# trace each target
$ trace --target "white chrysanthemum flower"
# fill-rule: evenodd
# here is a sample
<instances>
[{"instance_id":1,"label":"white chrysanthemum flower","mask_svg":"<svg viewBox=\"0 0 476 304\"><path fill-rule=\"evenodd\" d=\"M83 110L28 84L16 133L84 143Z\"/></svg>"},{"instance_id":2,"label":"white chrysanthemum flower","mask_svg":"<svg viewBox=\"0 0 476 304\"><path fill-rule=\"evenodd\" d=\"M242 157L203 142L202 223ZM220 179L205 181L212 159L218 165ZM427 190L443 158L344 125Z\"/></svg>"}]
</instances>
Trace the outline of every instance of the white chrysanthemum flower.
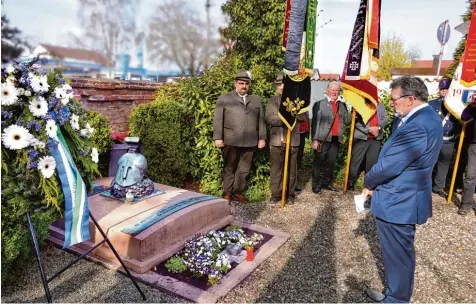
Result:
<instances>
[{"instance_id":1,"label":"white chrysanthemum flower","mask_svg":"<svg viewBox=\"0 0 476 304\"><path fill-rule=\"evenodd\" d=\"M47 114L48 110L48 105L46 101L43 97L39 96L37 96L32 100L30 101L29 105L29 109L33 115L33 116L38 117L43 117Z\"/></svg>"},{"instance_id":2,"label":"white chrysanthemum flower","mask_svg":"<svg viewBox=\"0 0 476 304\"><path fill-rule=\"evenodd\" d=\"M94 163L98 163L99 159L99 156L97 148L92 148L91 156L92 160Z\"/></svg>"},{"instance_id":3,"label":"white chrysanthemum flower","mask_svg":"<svg viewBox=\"0 0 476 304\"><path fill-rule=\"evenodd\" d=\"M47 81L47 77L46 75L40 76L39 77L34 75L30 73L30 84L32 88L35 93L43 93L48 91L49 87L49 85Z\"/></svg>"},{"instance_id":4,"label":"white chrysanthemum flower","mask_svg":"<svg viewBox=\"0 0 476 304\"><path fill-rule=\"evenodd\" d=\"M54 173L56 168L56 164L55 159L51 156L45 156L41 158L40 159L38 163L38 169L41 171L42 175L46 178L50 178Z\"/></svg>"},{"instance_id":5,"label":"white chrysanthemum flower","mask_svg":"<svg viewBox=\"0 0 476 304\"><path fill-rule=\"evenodd\" d=\"M5 129L2 135L2 142L5 147L12 150L17 150L25 148L29 146L31 141L33 137L25 127L16 125L11 125Z\"/></svg>"},{"instance_id":6,"label":"white chrysanthemum flower","mask_svg":"<svg viewBox=\"0 0 476 304\"><path fill-rule=\"evenodd\" d=\"M23 88L17 88L17 91L19 96L24 95L25 91Z\"/></svg>"},{"instance_id":7,"label":"white chrysanthemum flower","mask_svg":"<svg viewBox=\"0 0 476 304\"><path fill-rule=\"evenodd\" d=\"M54 120L49 119L46 123L46 131L48 136L52 138L56 138L57 136L57 128L56 124Z\"/></svg>"},{"instance_id":8,"label":"white chrysanthemum flower","mask_svg":"<svg viewBox=\"0 0 476 304\"><path fill-rule=\"evenodd\" d=\"M12 73L16 70L14 66L10 65L8 67L7 65L6 72L8 73Z\"/></svg>"},{"instance_id":9,"label":"white chrysanthemum flower","mask_svg":"<svg viewBox=\"0 0 476 304\"><path fill-rule=\"evenodd\" d=\"M88 137L89 134L87 130L85 129L81 129L80 132L80 136L84 137Z\"/></svg>"},{"instance_id":10,"label":"white chrysanthemum flower","mask_svg":"<svg viewBox=\"0 0 476 304\"><path fill-rule=\"evenodd\" d=\"M60 100L63 105L66 105L69 101L70 97L69 96L64 89L60 87L56 87L54 91L55 97Z\"/></svg>"},{"instance_id":11,"label":"white chrysanthemum flower","mask_svg":"<svg viewBox=\"0 0 476 304\"><path fill-rule=\"evenodd\" d=\"M16 88L13 83L7 80L6 82L1 84L1 104L5 106L12 105L18 102L18 92Z\"/></svg>"},{"instance_id":12,"label":"white chrysanthemum flower","mask_svg":"<svg viewBox=\"0 0 476 304\"><path fill-rule=\"evenodd\" d=\"M24 93L25 96L30 97L31 96L31 92L29 90L25 90Z\"/></svg>"},{"instance_id":13,"label":"white chrysanthemum flower","mask_svg":"<svg viewBox=\"0 0 476 304\"><path fill-rule=\"evenodd\" d=\"M86 126L87 131L92 135L95 129L91 127L89 123L87 123Z\"/></svg>"},{"instance_id":14,"label":"white chrysanthemum flower","mask_svg":"<svg viewBox=\"0 0 476 304\"><path fill-rule=\"evenodd\" d=\"M74 114L72 114L70 119L70 123L73 130L79 130L80 126L79 125L79 116L78 116Z\"/></svg>"}]
</instances>

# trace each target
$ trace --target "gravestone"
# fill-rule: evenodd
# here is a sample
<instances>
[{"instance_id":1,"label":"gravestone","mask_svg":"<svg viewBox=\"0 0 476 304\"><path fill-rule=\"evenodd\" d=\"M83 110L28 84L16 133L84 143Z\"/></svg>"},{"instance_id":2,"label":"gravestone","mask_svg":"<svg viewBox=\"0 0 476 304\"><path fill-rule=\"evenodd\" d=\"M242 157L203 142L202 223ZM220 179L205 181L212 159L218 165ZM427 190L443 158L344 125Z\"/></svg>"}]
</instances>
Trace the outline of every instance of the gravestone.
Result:
<instances>
[{"instance_id":1,"label":"gravestone","mask_svg":"<svg viewBox=\"0 0 476 304\"><path fill-rule=\"evenodd\" d=\"M140 274L146 272L156 265L170 257L184 247L185 241L192 238L198 233L204 233L222 228L230 224L233 220L229 203L223 199L165 185L159 184L154 184L155 188L164 193L135 202L128 203L99 194L89 197L89 209L109 238L128 268ZM53 243L61 244L64 237L64 223L58 221L52 225L49 238ZM87 250L102 241L102 237L91 221L90 228L91 240L74 246ZM119 265L112 252L105 243L93 251L93 254ZM111 184L112 177L96 180L94 183L107 187Z\"/></svg>"}]
</instances>

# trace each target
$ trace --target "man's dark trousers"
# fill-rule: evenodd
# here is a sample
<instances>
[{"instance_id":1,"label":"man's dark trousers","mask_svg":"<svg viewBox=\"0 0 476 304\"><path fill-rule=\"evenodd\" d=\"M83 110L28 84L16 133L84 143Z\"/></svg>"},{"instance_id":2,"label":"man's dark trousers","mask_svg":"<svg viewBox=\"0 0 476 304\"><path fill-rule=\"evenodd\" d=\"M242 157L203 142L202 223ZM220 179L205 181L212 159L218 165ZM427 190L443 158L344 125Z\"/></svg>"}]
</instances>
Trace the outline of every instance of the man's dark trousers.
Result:
<instances>
[{"instance_id":1,"label":"man's dark trousers","mask_svg":"<svg viewBox=\"0 0 476 304\"><path fill-rule=\"evenodd\" d=\"M285 155L285 146L275 147L277 146L270 146L270 159L271 163L270 182L270 186L273 198L274 199L280 199L282 194L282 179L284 171ZM288 170L287 189L286 193L287 197L293 197L295 194L295 190L297 183L297 157L298 147L290 147L289 151Z\"/></svg>"},{"instance_id":2,"label":"man's dark trousers","mask_svg":"<svg viewBox=\"0 0 476 304\"><path fill-rule=\"evenodd\" d=\"M349 175L349 183L351 186L355 185L359 175L362 162L365 157L365 171L366 173L370 171L373 165L377 162L379 153L381 148L381 141L376 140L372 139L364 140L355 139L352 148L352 154Z\"/></svg>"},{"instance_id":3,"label":"man's dark trousers","mask_svg":"<svg viewBox=\"0 0 476 304\"><path fill-rule=\"evenodd\" d=\"M246 179L249 173L252 163L253 155L256 147L245 147L225 146L223 149L224 163L223 188L223 195L242 194L246 184Z\"/></svg>"},{"instance_id":4,"label":"man's dark trousers","mask_svg":"<svg viewBox=\"0 0 476 304\"><path fill-rule=\"evenodd\" d=\"M297 156L297 163L298 169L301 169L304 155L304 151L306 140L306 139L309 135L309 132L303 132L305 133L300 133L300 143Z\"/></svg>"},{"instance_id":5,"label":"man's dark trousers","mask_svg":"<svg viewBox=\"0 0 476 304\"><path fill-rule=\"evenodd\" d=\"M442 148L441 148L438 161L436 165L436 172L433 190L438 191L445 189L446 181L448 172L452 158L454 147L454 143L443 143Z\"/></svg>"},{"instance_id":6,"label":"man's dark trousers","mask_svg":"<svg viewBox=\"0 0 476 304\"><path fill-rule=\"evenodd\" d=\"M476 144L470 144L468 150L468 159L466 175L464 180L464 184L462 202L462 208L469 210L471 209L473 202L473 195L475 191L476 181Z\"/></svg>"},{"instance_id":7,"label":"man's dark trousers","mask_svg":"<svg viewBox=\"0 0 476 304\"><path fill-rule=\"evenodd\" d=\"M376 217L376 221L380 244L384 261L385 270L388 287L386 290L384 302L389 303L395 302L408 303L411 297L414 285L415 261L414 239L415 231L415 225L411 224L397 224L386 222Z\"/></svg>"},{"instance_id":8,"label":"man's dark trousers","mask_svg":"<svg viewBox=\"0 0 476 304\"><path fill-rule=\"evenodd\" d=\"M321 152L314 151L313 167L312 176L312 189L320 189L324 185L332 185L333 179L333 173L335 164L337 157L340 144L337 136L333 136L331 142L326 141L322 143L322 148Z\"/></svg>"}]
</instances>

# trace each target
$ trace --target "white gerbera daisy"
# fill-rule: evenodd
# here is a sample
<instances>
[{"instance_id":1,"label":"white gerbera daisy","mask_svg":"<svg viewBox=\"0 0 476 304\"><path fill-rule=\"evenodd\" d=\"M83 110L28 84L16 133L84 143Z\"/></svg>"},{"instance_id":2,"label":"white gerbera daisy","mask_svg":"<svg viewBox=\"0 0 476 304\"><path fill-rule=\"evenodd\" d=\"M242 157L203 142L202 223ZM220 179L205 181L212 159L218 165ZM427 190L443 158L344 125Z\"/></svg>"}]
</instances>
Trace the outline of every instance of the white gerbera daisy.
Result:
<instances>
[{"instance_id":1,"label":"white gerbera daisy","mask_svg":"<svg viewBox=\"0 0 476 304\"><path fill-rule=\"evenodd\" d=\"M55 171L56 165L55 159L51 156L45 156L41 158L40 159L38 163L38 168L41 172L42 174L45 178L49 178L53 175Z\"/></svg>"},{"instance_id":2,"label":"white gerbera daisy","mask_svg":"<svg viewBox=\"0 0 476 304\"><path fill-rule=\"evenodd\" d=\"M57 137L57 128L56 124L54 120L49 119L46 123L46 130L48 137L55 138Z\"/></svg>"},{"instance_id":3,"label":"white gerbera daisy","mask_svg":"<svg viewBox=\"0 0 476 304\"><path fill-rule=\"evenodd\" d=\"M54 91L55 97L60 100L63 105L66 105L69 101L69 95L66 93L67 92L60 87L56 87Z\"/></svg>"},{"instance_id":4,"label":"white gerbera daisy","mask_svg":"<svg viewBox=\"0 0 476 304\"><path fill-rule=\"evenodd\" d=\"M77 115L73 114L72 114L70 119L70 123L73 130L79 130L80 126L79 128L79 117Z\"/></svg>"},{"instance_id":5,"label":"white gerbera daisy","mask_svg":"<svg viewBox=\"0 0 476 304\"><path fill-rule=\"evenodd\" d=\"M2 135L2 142L5 147L12 150L17 150L22 149L30 145L30 141L31 141L33 137L25 127L21 126L15 125L11 125L5 129Z\"/></svg>"},{"instance_id":6,"label":"white gerbera daisy","mask_svg":"<svg viewBox=\"0 0 476 304\"><path fill-rule=\"evenodd\" d=\"M46 101L43 97L39 96L37 96L32 100L30 101L29 105L29 109L33 115L33 116L38 117L43 117L47 114L48 110L48 105Z\"/></svg>"},{"instance_id":7,"label":"white gerbera daisy","mask_svg":"<svg viewBox=\"0 0 476 304\"><path fill-rule=\"evenodd\" d=\"M18 92L13 83L7 80L6 82L1 84L1 104L5 106L12 105L18 102Z\"/></svg>"},{"instance_id":8,"label":"white gerbera daisy","mask_svg":"<svg viewBox=\"0 0 476 304\"><path fill-rule=\"evenodd\" d=\"M47 81L47 77L46 75L40 76L39 77L34 75L30 73L30 84L32 88L35 93L43 93L48 91L49 87L49 85Z\"/></svg>"},{"instance_id":9,"label":"white gerbera daisy","mask_svg":"<svg viewBox=\"0 0 476 304\"><path fill-rule=\"evenodd\" d=\"M99 157L97 148L92 148L91 156L92 160L94 163L98 163L99 159L97 158Z\"/></svg>"}]
</instances>

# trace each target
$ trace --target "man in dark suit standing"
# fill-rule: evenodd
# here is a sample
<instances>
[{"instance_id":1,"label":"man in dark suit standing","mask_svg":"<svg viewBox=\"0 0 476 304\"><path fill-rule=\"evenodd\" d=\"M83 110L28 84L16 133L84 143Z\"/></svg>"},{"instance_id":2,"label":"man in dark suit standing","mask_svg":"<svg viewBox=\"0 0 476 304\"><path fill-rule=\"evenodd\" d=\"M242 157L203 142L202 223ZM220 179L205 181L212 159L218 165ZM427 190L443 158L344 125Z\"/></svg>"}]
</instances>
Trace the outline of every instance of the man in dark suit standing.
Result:
<instances>
[{"instance_id":1,"label":"man in dark suit standing","mask_svg":"<svg viewBox=\"0 0 476 304\"><path fill-rule=\"evenodd\" d=\"M251 73L243 70L237 73L234 83L235 90L219 97L216 106L213 125L214 131L214 137L216 146L223 149L224 162L223 191L223 197L229 201L234 200L245 203L249 201L243 194L247 177L251 167L254 152L257 146L260 150L265 147L265 140L267 135L262 104L260 98L255 95L247 95L251 81Z\"/></svg>"},{"instance_id":2,"label":"man in dark suit standing","mask_svg":"<svg viewBox=\"0 0 476 304\"><path fill-rule=\"evenodd\" d=\"M354 186L361 172L360 167L365 158L365 173L368 173L372 167L377 161L383 138L383 130L388 124L387 114L383 103L379 103L374 114L366 124L364 124L360 115L357 115L355 126L351 160L349 175L349 189L354 191ZM373 105L367 98L365 102L369 105Z\"/></svg>"},{"instance_id":3,"label":"man in dark suit standing","mask_svg":"<svg viewBox=\"0 0 476 304\"><path fill-rule=\"evenodd\" d=\"M401 118L398 126L381 150L378 161L366 175L364 181L366 189L361 193L365 196L372 195L371 204L371 210L376 219L377 228L384 261L385 271L388 284L385 294L370 289L366 292L374 301L395 302L409 302L413 290L415 267L415 260L414 239L416 224L424 224L432 214L432 170L437 160L442 144L442 131L441 120L437 114L428 104L428 92L425 84L421 79L411 76L403 76L394 80L391 85L391 105Z\"/></svg>"},{"instance_id":4,"label":"man in dark suit standing","mask_svg":"<svg viewBox=\"0 0 476 304\"><path fill-rule=\"evenodd\" d=\"M270 161L271 163L270 184L272 196L271 203L276 204L280 202L282 193L282 184L284 169L287 128L283 123L278 114L282 96L283 86L283 75L280 73L274 83L276 87L276 95L270 98L267 106L265 118L266 122L270 125ZM288 179L286 195L286 200L288 204L294 203L297 183L297 177L298 165L297 160L300 143L299 122L308 120L308 112L297 115L297 122L291 133L291 139L289 152L288 171Z\"/></svg>"},{"instance_id":5,"label":"man in dark suit standing","mask_svg":"<svg viewBox=\"0 0 476 304\"><path fill-rule=\"evenodd\" d=\"M346 125L350 124L350 119L347 107L342 101L338 100L340 89L340 83L332 80L329 84L326 92L327 96L313 105L312 111L312 127L311 125L312 141L311 148L315 150L312 171L312 189L315 194L320 193L322 187L332 191L338 191L333 185L333 174L335 163L340 145L343 140L343 133Z\"/></svg>"},{"instance_id":6,"label":"man in dark suit standing","mask_svg":"<svg viewBox=\"0 0 476 304\"><path fill-rule=\"evenodd\" d=\"M443 144L441 149L436 167L436 173L433 188L433 192L444 198L448 197L445 190L447 175L453 155L456 135L460 132L460 124L454 116L447 110L443 104L444 99L446 95L451 82L451 79L442 79L439 83L439 89L440 97L436 99L429 101L429 105L437 112L441 119L443 130Z\"/></svg>"},{"instance_id":7,"label":"man in dark suit standing","mask_svg":"<svg viewBox=\"0 0 476 304\"><path fill-rule=\"evenodd\" d=\"M476 98L473 98L472 102L462 111L461 117L463 121L468 122L472 120L466 128L471 139L470 143L468 147L468 159L466 171L466 175L463 181L463 187L462 204L458 210L458 214L465 216L471 211L473 203L473 198L475 190L476 184Z\"/></svg>"}]
</instances>

